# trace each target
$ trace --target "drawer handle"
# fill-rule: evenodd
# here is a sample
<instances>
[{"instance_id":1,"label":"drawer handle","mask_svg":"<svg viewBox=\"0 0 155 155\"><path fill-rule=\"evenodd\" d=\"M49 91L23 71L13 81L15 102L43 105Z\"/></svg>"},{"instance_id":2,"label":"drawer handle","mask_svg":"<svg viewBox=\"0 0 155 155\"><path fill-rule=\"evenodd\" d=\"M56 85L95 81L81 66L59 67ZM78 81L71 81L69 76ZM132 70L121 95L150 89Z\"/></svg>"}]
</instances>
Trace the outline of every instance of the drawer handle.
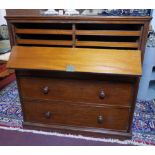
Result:
<instances>
[{"instance_id":1,"label":"drawer handle","mask_svg":"<svg viewBox=\"0 0 155 155\"><path fill-rule=\"evenodd\" d=\"M103 116L99 115L97 118L97 122L100 124L104 123L103 122Z\"/></svg>"},{"instance_id":2,"label":"drawer handle","mask_svg":"<svg viewBox=\"0 0 155 155\"><path fill-rule=\"evenodd\" d=\"M46 94L48 94L49 90L49 87L47 86L46 85L43 89L43 93Z\"/></svg>"},{"instance_id":3,"label":"drawer handle","mask_svg":"<svg viewBox=\"0 0 155 155\"><path fill-rule=\"evenodd\" d=\"M105 97L105 93L102 89L102 91L100 91L99 95L100 99L104 99Z\"/></svg>"},{"instance_id":4,"label":"drawer handle","mask_svg":"<svg viewBox=\"0 0 155 155\"><path fill-rule=\"evenodd\" d=\"M50 117L51 119L52 113L49 111L44 114L45 118L49 119Z\"/></svg>"}]
</instances>

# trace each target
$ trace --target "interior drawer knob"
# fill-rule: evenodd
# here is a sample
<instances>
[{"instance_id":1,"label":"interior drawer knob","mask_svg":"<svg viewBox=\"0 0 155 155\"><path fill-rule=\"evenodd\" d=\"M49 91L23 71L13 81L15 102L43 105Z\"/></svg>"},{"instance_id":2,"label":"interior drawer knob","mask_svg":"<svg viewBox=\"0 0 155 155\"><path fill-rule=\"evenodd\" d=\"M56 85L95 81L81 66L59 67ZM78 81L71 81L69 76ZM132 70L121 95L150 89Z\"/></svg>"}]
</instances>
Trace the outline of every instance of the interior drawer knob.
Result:
<instances>
[{"instance_id":1,"label":"interior drawer knob","mask_svg":"<svg viewBox=\"0 0 155 155\"><path fill-rule=\"evenodd\" d=\"M102 89L102 91L100 91L99 96L102 100L103 99L105 98L105 93Z\"/></svg>"},{"instance_id":2,"label":"interior drawer knob","mask_svg":"<svg viewBox=\"0 0 155 155\"><path fill-rule=\"evenodd\" d=\"M43 89L43 93L46 94L48 94L49 90L49 87L47 86L46 85Z\"/></svg>"},{"instance_id":3,"label":"interior drawer knob","mask_svg":"<svg viewBox=\"0 0 155 155\"><path fill-rule=\"evenodd\" d=\"M51 119L52 113L49 111L44 113L45 118L49 119L50 117Z\"/></svg>"},{"instance_id":4,"label":"interior drawer knob","mask_svg":"<svg viewBox=\"0 0 155 155\"><path fill-rule=\"evenodd\" d=\"M99 115L97 118L97 122L100 124L103 123L103 116Z\"/></svg>"}]
</instances>

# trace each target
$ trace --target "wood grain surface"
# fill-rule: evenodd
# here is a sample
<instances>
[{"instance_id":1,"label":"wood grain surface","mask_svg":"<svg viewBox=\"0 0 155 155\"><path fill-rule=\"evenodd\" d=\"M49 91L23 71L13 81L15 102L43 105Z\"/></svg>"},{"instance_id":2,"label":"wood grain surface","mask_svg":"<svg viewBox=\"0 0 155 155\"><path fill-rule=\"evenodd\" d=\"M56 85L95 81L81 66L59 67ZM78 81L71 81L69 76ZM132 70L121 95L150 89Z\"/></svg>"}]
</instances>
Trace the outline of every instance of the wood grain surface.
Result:
<instances>
[{"instance_id":1,"label":"wood grain surface","mask_svg":"<svg viewBox=\"0 0 155 155\"><path fill-rule=\"evenodd\" d=\"M112 47L116 48L116 47L131 48L138 48L138 43L136 42L106 42L108 41L105 42L101 41L103 42L97 41L76 41L76 46L88 46L93 47L91 46L98 47L96 46L103 47Z\"/></svg>"},{"instance_id":2,"label":"wood grain surface","mask_svg":"<svg viewBox=\"0 0 155 155\"><path fill-rule=\"evenodd\" d=\"M80 106L71 104L71 105L62 104L62 102L50 101L38 101L40 102L34 101L30 101L24 100L23 103L24 105L25 121L37 123L67 125L76 126L104 128L106 129L121 130L126 131L128 127L129 112L129 108L118 108L104 107L99 107L83 105ZM102 120L99 119L101 116Z\"/></svg>"},{"instance_id":3,"label":"wood grain surface","mask_svg":"<svg viewBox=\"0 0 155 155\"><path fill-rule=\"evenodd\" d=\"M116 81L112 81L112 79L108 80L101 80L103 81L94 80L70 79L55 78L25 77L20 77L18 78L20 85L22 97L29 98L38 99L51 100L70 101L76 103L78 103L78 105L86 103L86 104L103 105L108 105L119 106L130 107L133 97L134 93L133 92L133 87L134 83L128 82ZM101 96L102 91L104 93L104 97ZM44 90L46 87L48 91L44 92ZM117 99L117 98L121 98L121 102Z\"/></svg>"},{"instance_id":4,"label":"wood grain surface","mask_svg":"<svg viewBox=\"0 0 155 155\"><path fill-rule=\"evenodd\" d=\"M14 46L12 50L11 55L9 61L7 65L8 68L17 69L26 69L47 70L51 70L66 71L68 65L70 65L74 66L75 72L80 72L103 73L113 74L130 75L141 75L141 58L140 51L136 50L113 50L97 49L75 48L63 48L41 47L30 47Z\"/></svg>"}]
</instances>

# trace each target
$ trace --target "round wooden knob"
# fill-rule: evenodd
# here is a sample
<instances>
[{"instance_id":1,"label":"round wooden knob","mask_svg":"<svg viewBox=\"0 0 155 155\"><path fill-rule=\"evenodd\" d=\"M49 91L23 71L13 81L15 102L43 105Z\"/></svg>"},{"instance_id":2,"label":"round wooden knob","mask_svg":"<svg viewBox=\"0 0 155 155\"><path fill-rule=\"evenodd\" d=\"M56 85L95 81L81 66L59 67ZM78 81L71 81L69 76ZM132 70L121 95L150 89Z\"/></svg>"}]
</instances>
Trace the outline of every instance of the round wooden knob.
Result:
<instances>
[{"instance_id":1,"label":"round wooden knob","mask_svg":"<svg viewBox=\"0 0 155 155\"><path fill-rule=\"evenodd\" d=\"M97 118L97 122L100 124L103 123L103 116L99 115Z\"/></svg>"},{"instance_id":2,"label":"round wooden knob","mask_svg":"<svg viewBox=\"0 0 155 155\"><path fill-rule=\"evenodd\" d=\"M44 115L47 119L51 118L52 114L49 110L48 113L47 111Z\"/></svg>"},{"instance_id":3,"label":"round wooden knob","mask_svg":"<svg viewBox=\"0 0 155 155\"><path fill-rule=\"evenodd\" d=\"M105 97L105 93L102 89L102 91L100 91L99 95L100 99L104 99Z\"/></svg>"},{"instance_id":4,"label":"round wooden knob","mask_svg":"<svg viewBox=\"0 0 155 155\"><path fill-rule=\"evenodd\" d=\"M48 86L45 86L43 89L43 93L46 94L48 94L49 90Z\"/></svg>"}]
</instances>

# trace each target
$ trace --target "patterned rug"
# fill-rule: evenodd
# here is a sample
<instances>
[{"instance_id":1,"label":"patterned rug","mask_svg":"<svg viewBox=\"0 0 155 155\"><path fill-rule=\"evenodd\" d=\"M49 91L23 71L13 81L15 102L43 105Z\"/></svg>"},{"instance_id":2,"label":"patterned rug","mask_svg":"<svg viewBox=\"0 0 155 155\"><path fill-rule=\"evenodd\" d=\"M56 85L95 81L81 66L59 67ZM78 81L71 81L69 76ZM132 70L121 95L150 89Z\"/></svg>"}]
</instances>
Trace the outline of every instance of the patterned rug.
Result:
<instances>
[{"instance_id":1,"label":"patterned rug","mask_svg":"<svg viewBox=\"0 0 155 155\"><path fill-rule=\"evenodd\" d=\"M16 81L14 81L6 87L0 91L0 124L1 126L18 127L22 128L22 120L23 120L22 116L21 107L18 94L17 88Z\"/></svg>"},{"instance_id":2,"label":"patterned rug","mask_svg":"<svg viewBox=\"0 0 155 155\"><path fill-rule=\"evenodd\" d=\"M135 110L132 128L133 133L132 140L130 141L137 142L147 144L155 145L155 102L153 101L137 101ZM5 126L17 128L22 128L22 120L23 120L22 116L21 107L18 94L17 88L16 81L14 81L2 90L0 92L0 126Z\"/></svg>"}]
</instances>

